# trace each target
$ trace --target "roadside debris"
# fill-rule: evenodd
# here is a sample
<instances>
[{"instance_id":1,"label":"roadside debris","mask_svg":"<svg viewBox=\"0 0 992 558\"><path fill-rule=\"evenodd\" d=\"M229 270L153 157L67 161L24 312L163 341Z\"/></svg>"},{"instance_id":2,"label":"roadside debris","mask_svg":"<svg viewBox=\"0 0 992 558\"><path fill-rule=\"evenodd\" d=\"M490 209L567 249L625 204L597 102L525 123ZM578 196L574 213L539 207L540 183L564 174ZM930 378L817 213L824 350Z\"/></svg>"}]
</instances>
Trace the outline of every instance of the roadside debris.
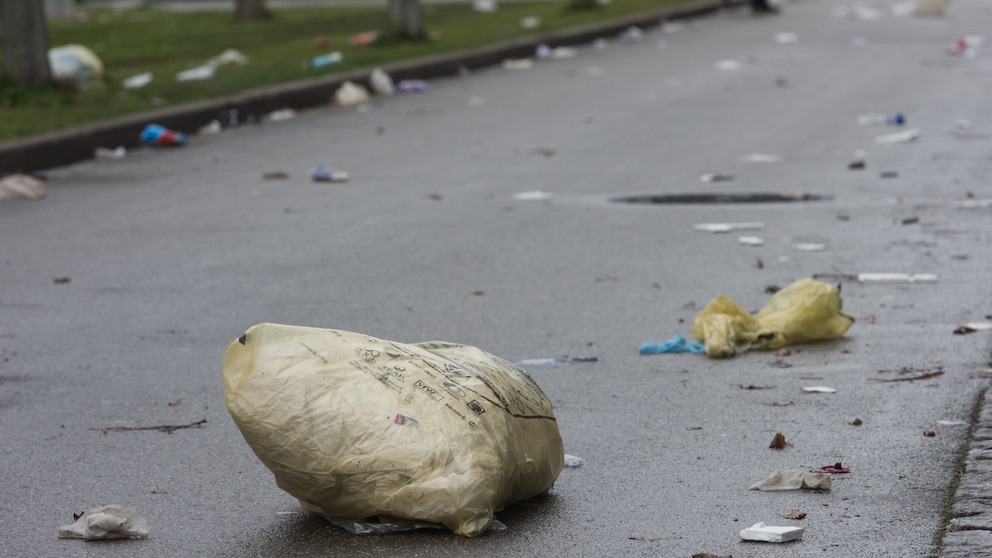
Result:
<instances>
[{"instance_id":1,"label":"roadside debris","mask_svg":"<svg viewBox=\"0 0 992 558\"><path fill-rule=\"evenodd\" d=\"M780 32L775 34L775 39L776 43L781 44L793 44L798 42L799 38L797 34L792 32Z\"/></svg>"},{"instance_id":2,"label":"roadside debris","mask_svg":"<svg viewBox=\"0 0 992 558\"><path fill-rule=\"evenodd\" d=\"M343 60L343 54L339 51L334 51L329 53L313 57L303 63L303 68L316 69L339 63Z\"/></svg>"},{"instance_id":3,"label":"roadside debris","mask_svg":"<svg viewBox=\"0 0 992 558\"><path fill-rule=\"evenodd\" d=\"M198 428L207 423L207 418L187 424L181 425L162 425L142 427L131 427L123 426L96 428L90 428L87 430L100 431L105 434L110 432L148 431L153 430L165 433L171 434L176 430L192 428Z\"/></svg>"},{"instance_id":4,"label":"roadside debris","mask_svg":"<svg viewBox=\"0 0 992 558\"><path fill-rule=\"evenodd\" d=\"M140 134L140 138L145 144L155 147L172 147L183 146L188 143L188 136L181 132L171 130L157 124L149 124L144 128Z\"/></svg>"},{"instance_id":5,"label":"roadside debris","mask_svg":"<svg viewBox=\"0 0 992 558\"><path fill-rule=\"evenodd\" d=\"M378 38L378 33L375 31L370 31L366 32L362 32L348 38L349 45L354 46L362 46L374 43Z\"/></svg>"},{"instance_id":6,"label":"roadside debris","mask_svg":"<svg viewBox=\"0 0 992 558\"><path fill-rule=\"evenodd\" d=\"M345 106L354 106L370 103L370 95L367 89L363 86L349 81L344 81L335 92L333 98L333 102L338 105Z\"/></svg>"},{"instance_id":7,"label":"roadside debris","mask_svg":"<svg viewBox=\"0 0 992 558\"><path fill-rule=\"evenodd\" d=\"M807 489L816 490L830 490L832 482L831 475L827 473L817 472L809 472L801 470L781 470L775 472L765 479L751 485L749 490L773 491Z\"/></svg>"},{"instance_id":8,"label":"roadside debris","mask_svg":"<svg viewBox=\"0 0 992 558\"><path fill-rule=\"evenodd\" d=\"M770 449L784 449L787 447L793 447L793 444L786 441L785 436L780 432L775 434L772 441L769 446Z\"/></svg>"},{"instance_id":9,"label":"roadside debris","mask_svg":"<svg viewBox=\"0 0 992 558\"><path fill-rule=\"evenodd\" d=\"M870 378L869 381L889 383L894 382L910 382L920 380L926 380L938 377L944 374L944 370L938 370L911 377L893 378Z\"/></svg>"},{"instance_id":10,"label":"roadside debris","mask_svg":"<svg viewBox=\"0 0 992 558\"><path fill-rule=\"evenodd\" d=\"M530 59L524 58L526 59L504 59L501 65L503 69L510 70L527 70L533 68L533 61Z\"/></svg>"},{"instance_id":11,"label":"roadside debris","mask_svg":"<svg viewBox=\"0 0 992 558\"><path fill-rule=\"evenodd\" d=\"M401 93L423 93L427 91L428 87L428 83L423 80L401 80L396 86L396 90Z\"/></svg>"},{"instance_id":12,"label":"roadside debris","mask_svg":"<svg viewBox=\"0 0 992 558\"><path fill-rule=\"evenodd\" d=\"M946 47L945 51L948 56L962 56L971 59L977 56L979 47L984 43L984 37L977 35L966 35L956 40Z\"/></svg>"},{"instance_id":13,"label":"roadside debris","mask_svg":"<svg viewBox=\"0 0 992 558\"><path fill-rule=\"evenodd\" d=\"M540 26L542 22L541 18L537 16L528 16L521 19L519 23L520 27L526 29L534 29Z\"/></svg>"},{"instance_id":14,"label":"roadside debris","mask_svg":"<svg viewBox=\"0 0 992 558\"><path fill-rule=\"evenodd\" d=\"M837 393L837 389L825 386L808 386L802 388L802 391L809 393Z\"/></svg>"},{"instance_id":15,"label":"roadside debris","mask_svg":"<svg viewBox=\"0 0 992 558\"><path fill-rule=\"evenodd\" d=\"M759 247L764 245L765 241L761 237L753 236L738 236L738 242L743 245Z\"/></svg>"},{"instance_id":16,"label":"roadside debris","mask_svg":"<svg viewBox=\"0 0 992 558\"><path fill-rule=\"evenodd\" d=\"M862 283L930 283L938 282L938 276L934 274L883 273L866 273L850 274L828 273L813 274L813 279L828 279L854 281Z\"/></svg>"},{"instance_id":17,"label":"roadside debris","mask_svg":"<svg viewBox=\"0 0 992 558\"><path fill-rule=\"evenodd\" d=\"M150 72L143 72L145 73L137 74L125 79L122 83L123 88L128 89L136 89L141 88L149 84L153 78L153 74Z\"/></svg>"},{"instance_id":18,"label":"roadside debris","mask_svg":"<svg viewBox=\"0 0 992 558\"><path fill-rule=\"evenodd\" d=\"M707 183L720 182L731 181L736 177L732 174L728 173L715 172L717 173L704 173L700 175L700 181Z\"/></svg>"},{"instance_id":19,"label":"roadside debris","mask_svg":"<svg viewBox=\"0 0 992 558\"><path fill-rule=\"evenodd\" d=\"M959 335L974 333L978 331L985 331L992 330L992 323L986 322L971 322L958 326L953 332L954 334Z\"/></svg>"},{"instance_id":20,"label":"roadside debris","mask_svg":"<svg viewBox=\"0 0 992 558\"><path fill-rule=\"evenodd\" d=\"M113 149L98 147L94 150L94 158L98 160L111 160L122 159L126 157L127 151L124 146L118 146L117 148Z\"/></svg>"},{"instance_id":21,"label":"roadside debris","mask_svg":"<svg viewBox=\"0 0 992 558\"><path fill-rule=\"evenodd\" d=\"M938 420L936 424L943 426L965 426L968 424L966 421L958 420Z\"/></svg>"},{"instance_id":22,"label":"roadside debris","mask_svg":"<svg viewBox=\"0 0 992 558\"><path fill-rule=\"evenodd\" d=\"M696 339L705 343L707 356L714 358L728 358L751 349L773 350L789 345L840 337L854 324L855 318L843 313L839 287L804 278L795 282L773 295L762 309L753 315L729 298L721 294L712 300L696 317L691 331Z\"/></svg>"},{"instance_id":23,"label":"roadside debris","mask_svg":"<svg viewBox=\"0 0 992 558\"><path fill-rule=\"evenodd\" d=\"M563 445L550 401L530 377L511 363L471 346L439 341L413 344L399 343L347 331L260 323L229 344L222 361L227 410L256 455L273 472L278 486L300 499L305 509L318 512L335 522L380 516L401 517L416 523L439 523L466 537L485 533L494 522L493 511L547 491L565 466ZM416 418L418 425L395 425L396 413Z\"/></svg>"},{"instance_id":24,"label":"roadside debris","mask_svg":"<svg viewBox=\"0 0 992 558\"><path fill-rule=\"evenodd\" d=\"M220 121L215 119L203 126L198 129L197 134L203 136L218 135L222 132L223 127Z\"/></svg>"},{"instance_id":25,"label":"roadside debris","mask_svg":"<svg viewBox=\"0 0 992 558\"><path fill-rule=\"evenodd\" d=\"M263 173L263 179L268 180L284 180L289 178L289 174L283 171L271 171Z\"/></svg>"},{"instance_id":26,"label":"roadside debris","mask_svg":"<svg viewBox=\"0 0 992 558\"><path fill-rule=\"evenodd\" d=\"M702 353L706 350L702 343L689 343L682 335L676 335L664 343L653 343L647 342L639 344L639 352L641 355L688 352L695 353Z\"/></svg>"},{"instance_id":27,"label":"roadside debris","mask_svg":"<svg viewBox=\"0 0 992 558\"><path fill-rule=\"evenodd\" d=\"M311 179L315 182L347 182L350 178L350 173L343 171L338 171L325 167L322 165L316 165L311 171Z\"/></svg>"},{"instance_id":28,"label":"roadside debris","mask_svg":"<svg viewBox=\"0 0 992 558\"><path fill-rule=\"evenodd\" d=\"M513 199L519 201L544 201L552 199L552 193L542 191L524 191L513 194Z\"/></svg>"},{"instance_id":29,"label":"roadside debris","mask_svg":"<svg viewBox=\"0 0 992 558\"><path fill-rule=\"evenodd\" d=\"M274 111L265 116L265 120L271 122L276 122L288 120L295 118L297 115L297 111L291 108L286 108Z\"/></svg>"},{"instance_id":30,"label":"roadside debris","mask_svg":"<svg viewBox=\"0 0 992 558\"><path fill-rule=\"evenodd\" d=\"M583 462L583 459L579 457L567 454L565 454L564 459L564 468L577 468L581 466Z\"/></svg>"},{"instance_id":31,"label":"roadside debris","mask_svg":"<svg viewBox=\"0 0 992 558\"><path fill-rule=\"evenodd\" d=\"M861 426L863 425L863 421L859 418L855 418L850 424L850 425L855 426Z\"/></svg>"},{"instance_id":32,"label":"roadside debris","mask_svg":"<svg viewBox=\"0 0 992 558\"><path fill-rule=\"evenodd\" d=\"M792 509L789 514L784 516L785 519L798 520L806 519L805 518L807 514L797 509Z\"/></svg>"},{"instance_id":33,"label":"roadside debris","mask_svg":"<svg viewBox=\"0 0 992 558\"><path fill-rule=\"evenodd\" d=\"M64 277L57 277L53 278L53 283L56 284L67 284L71 282L71 278L66 276L62 276Z\"/></svg>"},{"instance_id":34,"label":"roadside debris","mask_svg":"<svg viewBox=\"0 0 992 558\"><path fill-rule=\"evenodd\" d=\"M907 143L917 140L921 135L921 131L918 129L909 129L904 131L878 136L874 140L876 144L892 144Z\"/></svg>"},{"instance_id":35,"label":"roadside debris","mask_svg":"<svg viewBox=\"0 0 992 558\"><path fill-rule=\"evenodd\" d=\"M697 231L715 233L727 233L739 230L759 230L764 228L764 223L758 222L743 222L739 223L703 223L693 225L693 229Z\"/></svg>"},{"instance_id":36,"label":"roadside debris","mask_svg":"<svg viewBox=\"0 0 992 558\"><path fill-rule=\"evenodd\" d=\"M180 82L204 80L214 78L217 67L228 64L244 65L248 63L248 59L246 55L234 49L227 49L219 55L200 65L180 72L175 75L175 79Z\"/></svg>"},{"instance_id":37,"label":"roadside debris","mask_svg":"<svg viewBox=\"0 0 992 558\"><path fill-rule=\"evenodd\" d=\"M731 59L724 59L726 60L721 60L715 63L715 69L722 71L739 71L742 67L741 62Z\"/></svg>"},{"instance_id":38,"label":"roadside debris","mask_svg":"<svg viewBox=\"0 0 992 558\"><path fill-rule=\"evenodd\" d=\"M390 96L394 94L396 89L393 81L390 75L380 68L374 68L370 74L369 80L372 91L379 95Z\"/></svg>"},{"instance_id":39,"label":"roadside debris","mask_svg":"<svg viewBox=\"0 0 992 558\"><path fill-rule=\"evenodd\" d=\"M13 200L18 199L37 200L45 197L46 193L46 187L44 181L38 179L26 174L13 174L0 179L0 200Z\"/></svg>"},{"instance_id":40,"label":"roadside debris","mask_svg":"<svg viewBox=\"0 0 992 558\"><path fill-rule=\"evenodd\" d=\"M514 362L515 365L524 367L529 366L562 366L573 363L589 363L598 362L598 357L592 356L584 356L572 357L564 356L562 357L538 358L522 359Z\"/></svg>"},{"instance_id":41,"label":"roadside debris","mask_svg":"<svg viewBox=\"0 0 992 558\"><path fill-rule=\"evenodd\" d=\"M740 531L739 535L742 540L749 541L780 543L801 539L805 529L799 527L769 526L762 522L760 522Z\"/></svg>"},{"instance_id":42,"label":"roadside debris","mask_svg":"<svg viewBox=\"0 0 992 558\"><path fill-rule=\"evenodd\" d=\"M746 155L741 158L743 162L764 164L773 163L780 163L784 161L783 155L762 153L754 153Z\"/></svg>"},{"instance_id":43,"label":"roadside debris","mask_svg":"<svg viewBox=\"0 0 992 558\"><path fill-rule=\"evenodd\" d=\"M812 252L819 251L825 251L827 247L825 244L817 243L797 243L792 245L794 249L800 251Z\"/></svg>"},{"instance_id":44,"label":"roadside debris","mask_svg":"<svg viewBox=\"0 0 992 558\"><path fill-rule=\"evenodd\" d=\"M104 67L102 62L93 51L83 45L71 44L50 49L47 54L52 78L55 82L71 84L77 90L81 89L93 82L102 79L104 72Z\"/></svg>"},{"instance_id":45,"label":"roadside debris","mask_svg":"<svg viewBox=\"0 0 992 558\"><path fill-rule=\"evenodd\" d=\"M925 437L934 437L936 436L936 432L932 430L926 429L922 432Z\"/></svg>"},{"instance_id":46,"label":"roadside debris","mask_svg":"<svg viewBox=\"0 0 992 558\"><path fill-rule=\"evenodd\" d=\"M838 462L832 465L823 466L810 472L814 472L832 474L846 474L850 473L850 469L843 467L842 462Z\"/></svg>"},{"instance_id":47,"label":"roadside debris","mask_svg":"<svg viewBox=\"0 0 992 558\"><path fill-rule=\"evenodd\" d=\"M489 13L496 12L498 8L498 3L494 0L473 0L472 5L474 11L482 13Z\"/></svg>"},{"instance_id":48,"label":"roadside debris","mask_svg":"<svg viewBox=\"0 0 992 558\"><path fill-rule=\"evenodd\" d=\"M619 33L617 40L622 44L632 44L641 42L643 39L643 33L641 29L635 26L631 26Z\"/></svg>"},{"instance_id":49,"label":"roadside debris","mask_svg":"<svg viewBox=\"0 0 992 558\"><path fill-rule=\"evenodd\" d=\"M148 523L135 509L116 504L89 509L80 515L74 514L75 523L62 526L58 529L58 538L77 538L89 541L137 538L147 538L150 533Z\"/></svg>"}]
</instances>

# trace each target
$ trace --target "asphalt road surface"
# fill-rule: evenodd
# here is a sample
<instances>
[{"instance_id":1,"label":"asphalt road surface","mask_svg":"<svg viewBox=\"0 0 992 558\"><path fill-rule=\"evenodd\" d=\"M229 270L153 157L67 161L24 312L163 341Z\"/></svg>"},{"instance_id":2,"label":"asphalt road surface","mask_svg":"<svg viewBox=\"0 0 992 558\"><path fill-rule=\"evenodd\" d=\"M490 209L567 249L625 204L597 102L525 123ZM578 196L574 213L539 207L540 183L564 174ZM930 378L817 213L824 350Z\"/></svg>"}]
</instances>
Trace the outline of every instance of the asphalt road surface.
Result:
<instances>
[{"instance_id":1,"label":"asphalt road surface","mask_svg":"<svg viewBox=\"0 0 992 558\"><path fill-rule=\"evenodd\" d=\"M838 17L846 2L804 0L787 4L779 17L753 18L738 10L691 22L677 32L647 29L641 43L580 47L577 58L537 61L531 70L491 69L431 83L428 93L376 100L366 112L340 106L308 111L289 121L246 126L172 150L140 150L119 161L89 162L50 171L47 199L0 203L0 452L0 556L520 556L689 556L700 552L745 557L919 557L935 555L958 459L967 446L977 404L988 385L989 331L953 335L961 323L989 320L990 190L992 52L948 57L944 47L959 37L992 29L992 6L983 0L955 0L944 18L895 17L886 2L868 1L880 18ZM472 344L511 360L562 355L599 357L597 362L527 369L553 402L567 453L584 458L582 467L564 470L549 495L499 512L506 529L469 540L440 530L372 537L351 535L306 512L276 486L226 413L220 370L226 344L259 321L352 330L398 341L448 340ZM855 274L865 272L934 273L933 283L873 284L841 279L845 309L859 320L842 340L795 347L789 357L753 351L722 362L691 354L640 356L638 344L687 334L695 313L720 292L755 310L767 300L766 288L815 274ZM152 525L149 539L95 544L55 538L57 528L85 509L112 503L135 506ZM796 203L633 205L609 201L623 194L701 194L727 191L820 193L832 199ZM756 492L747 487L778 469L809 469L840 462L851 469L826 492ZM805 527L803 540L782 545L740 542L737 531L757 522ZM696 233L691 225L704 222L764 222L763 247L739 244L738 234ZM319 163L352 173L346 184L313 183L308 171ZM860 126L858 115L903 113L905 127ZM874 137L913 128L922 134L910 144L877 145ZM173 432L101 430L105 428L187 424L204 419L205 425ZM781 163L748 163L741 158L754 153L782 155ZM733 173L732 182L703 183L699 174ZM782 451L767 448L777 431L793 444ZM543 202L514 199L529 190L551 193ZM857 150L865 150L866 169L848 170ZM797 251L796 243L823 243L823 251ZM288 180L263 180L263 172L287 171ZM836 393L804 393L807 386L830 386ZM905 378L940 371L928 380L879 382ZM807 513L803 521L783 519L793 508ZM724 59L738 61L737 70L717 69ZM797 42L777 42L780 32L795 33Z\"/></svg>"}]
</instances>

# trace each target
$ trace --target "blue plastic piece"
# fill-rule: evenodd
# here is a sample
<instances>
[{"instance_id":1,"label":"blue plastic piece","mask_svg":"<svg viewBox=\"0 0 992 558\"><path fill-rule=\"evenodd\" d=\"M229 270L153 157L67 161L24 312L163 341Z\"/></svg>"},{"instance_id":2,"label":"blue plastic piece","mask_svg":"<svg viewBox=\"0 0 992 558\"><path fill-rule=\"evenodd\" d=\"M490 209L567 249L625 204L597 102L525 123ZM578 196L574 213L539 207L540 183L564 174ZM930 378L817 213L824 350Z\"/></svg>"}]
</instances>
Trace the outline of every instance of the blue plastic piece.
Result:
<instances>
[{"instance_id":1,"label":"blue plastic piece","mask_svg":"<svg viewBox=\"0 0 992 558\"><path fill-rule=\"evenodd\" d=\"M703 353L706 347L701 343L696 342L690 343L682 336L676 335L664 343L642 343L639 348L639 352L643 355L652 354L675 353L687 352L696 353Z\"/></svg>"}]
</instances>

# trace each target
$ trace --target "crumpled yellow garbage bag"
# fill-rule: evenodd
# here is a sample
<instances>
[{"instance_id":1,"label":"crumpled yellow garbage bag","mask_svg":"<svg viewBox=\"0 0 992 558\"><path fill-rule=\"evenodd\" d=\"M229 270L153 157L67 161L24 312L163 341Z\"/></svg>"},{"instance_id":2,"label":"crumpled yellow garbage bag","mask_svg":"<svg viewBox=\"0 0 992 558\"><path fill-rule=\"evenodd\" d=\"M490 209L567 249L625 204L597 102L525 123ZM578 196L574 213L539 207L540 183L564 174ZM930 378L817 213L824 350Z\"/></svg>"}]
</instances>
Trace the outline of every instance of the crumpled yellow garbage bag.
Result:
<instances>
[{"instance_id":1,"label":"crumpled yellow garbage bag","mask_svg":"<svg viewBox=\"0 0 992 558\"><path fill-rule=\"evenodd\" d=\"M549 489L564 466L563 445L550 401L529 376L511 363L474 347L444 342L402 344L352 332L261 323L230 344L224 356L223 375L228 411L257 457L271 470L279 487L297 498L306 509L323 513L327 518L358 520L379 516L442 524L465 537L479 535L491 527L494 513L513 502L533 497Z\"/></svg>"},{"instance_id":2,"label":"crumpled yellow garbage bag","mask_svg":"<svg viewBox=\"0 0 992 558\"><path fill-rule=\"evenodd\" d=\"M831 285L808 278L804 278L775 293L760 311L752 315L731 299L721 294L709 302L705 308L697 314L691 332L698 341L705 343L705 354L712 358L728 358L751 349L773 350L789 345L840 337L854 324L855 318L842 312L842 303L839 286Z\"/></svg>"}]
</instances>

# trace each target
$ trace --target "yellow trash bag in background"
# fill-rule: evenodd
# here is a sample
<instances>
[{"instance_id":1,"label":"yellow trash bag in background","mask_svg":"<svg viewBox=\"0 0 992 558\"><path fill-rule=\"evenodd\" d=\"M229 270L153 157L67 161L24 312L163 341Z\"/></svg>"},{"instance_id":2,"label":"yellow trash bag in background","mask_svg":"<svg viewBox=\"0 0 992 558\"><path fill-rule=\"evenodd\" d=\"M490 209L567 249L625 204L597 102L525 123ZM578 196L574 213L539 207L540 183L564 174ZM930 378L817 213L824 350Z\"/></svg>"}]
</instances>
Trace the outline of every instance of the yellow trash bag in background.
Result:
<instances>
[{"instance_id":1,"label":"yellow trash bag in background","mask_svg":"<svg viewBox=\"0 0 992 558\"><path fill-rule=\"evenodd\" d=\"M480 535L492 525L494 513L513 502L533 497L549 489L563 468L564 450L551 403L539 387L517 366L474 347L442 342L402 344L352 332L261 323L230 344L224 356L223 371L227 408L254 453L273 473L278 486L298 499L306 509L323 513L328 519L361 521L376 516L442 524L462 536Z\"/></svg>"},{"instance_id":2,"label":"yellow trash bag in background","mask_svg":"<svg viewBox=\"0 0 992 558\"><path fill-rule=\"evenodd\" d=\"M804 278L775 293L760 311L752 315L729 298L721 294L708 303L706 307L697 314L691 332L698 341L705 343L705 354L712 358L728 358L751 349L773 350L789 345L840 337L854 324L855 318L843 313L839 286L829 285L810 278Z\"/></svg>"}]
</instances>

